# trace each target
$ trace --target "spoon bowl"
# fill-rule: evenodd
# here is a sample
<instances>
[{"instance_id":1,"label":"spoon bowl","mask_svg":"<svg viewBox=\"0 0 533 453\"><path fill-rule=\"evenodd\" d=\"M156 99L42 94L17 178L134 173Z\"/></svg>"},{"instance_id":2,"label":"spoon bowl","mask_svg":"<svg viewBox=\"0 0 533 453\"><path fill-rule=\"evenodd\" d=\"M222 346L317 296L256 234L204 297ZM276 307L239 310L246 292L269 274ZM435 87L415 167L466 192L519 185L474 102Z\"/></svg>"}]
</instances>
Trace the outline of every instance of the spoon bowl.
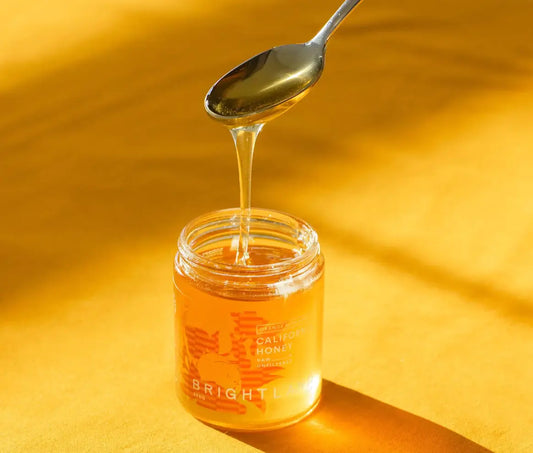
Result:
<instances>
[{"instance_id":1,"label":"spoon bowl","mask_svg":"<svg viewBox=\"0 0 533 453\"><path fill-rule=\"evenodd\" d=\"M228 125L248 125L258 122L263 122L281 114L301 99L320 78L324 65L324 48L317 44L310 42L302 44L293 44L276 47L257 55L246 61L229 72L213 85L206 97L205 104L206 111L214 118Z\"/></svg>"}]
</instances>

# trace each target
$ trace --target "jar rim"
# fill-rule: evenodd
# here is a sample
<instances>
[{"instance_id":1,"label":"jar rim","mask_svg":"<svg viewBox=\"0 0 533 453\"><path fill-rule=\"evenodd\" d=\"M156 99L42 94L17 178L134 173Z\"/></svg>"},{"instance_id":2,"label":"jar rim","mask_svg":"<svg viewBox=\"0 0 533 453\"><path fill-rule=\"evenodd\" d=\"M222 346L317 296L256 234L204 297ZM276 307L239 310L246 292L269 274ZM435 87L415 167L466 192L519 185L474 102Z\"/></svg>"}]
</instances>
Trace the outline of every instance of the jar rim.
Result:
<instances>
[{"instance_id":1,"label":"jar rim","mask_svg":"<svg viewBox=\"0 0 533 453\"><path fill-rule=\"evenodd\" d=\"M275 210L260 208L251 208L249 212L251 223L255 221L274 222L286 227L293 228L298 234L298 238L303 247L302 252L292 257L283 259L274 263L245 265L237 263L226 264L197 253L190 242L193 235L203 228L220 226L226 222L238 226L243 212L238 208L230 208L208 212L195 218L184 226L178 240L178 251L182 258L194 265L216 273L237 276L244 274L248 277L269 275L271 276L285 272L289 269L301 268L306 266L313 261L316 256L320 254L320 247L317 234L310 224L296 216Z\"/></svg>"}]
</instances>

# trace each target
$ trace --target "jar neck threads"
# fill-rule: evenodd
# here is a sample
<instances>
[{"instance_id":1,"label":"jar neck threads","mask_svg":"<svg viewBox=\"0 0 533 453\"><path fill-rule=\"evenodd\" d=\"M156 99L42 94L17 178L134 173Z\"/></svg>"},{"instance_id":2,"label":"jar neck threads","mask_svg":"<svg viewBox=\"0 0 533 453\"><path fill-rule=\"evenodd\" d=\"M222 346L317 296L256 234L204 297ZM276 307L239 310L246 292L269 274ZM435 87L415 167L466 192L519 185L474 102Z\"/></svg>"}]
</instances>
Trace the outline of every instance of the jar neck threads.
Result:
<instances>
[{"instance_id":1,"label":"jar neck threads","mask_svg":"<svg viewBox=\"0 0 533 453\"><path fill-rule=\"evenodd\" d=\"M288 294L313 282L322 273L322 260L317 234L309 224L302 220L280 212L252 207L249 222L250 226L249 237L250 249L252 256L251 265L236 264L226 257L236 251L240 234L241 214L240 209L226 209L205 214L191 221L183 230L178 241L178 252L175 263L176 271L192 279L200 286L230 298L258 297ZM254 252L259 259L253 259Z\"/></svg>"}]
</instances>

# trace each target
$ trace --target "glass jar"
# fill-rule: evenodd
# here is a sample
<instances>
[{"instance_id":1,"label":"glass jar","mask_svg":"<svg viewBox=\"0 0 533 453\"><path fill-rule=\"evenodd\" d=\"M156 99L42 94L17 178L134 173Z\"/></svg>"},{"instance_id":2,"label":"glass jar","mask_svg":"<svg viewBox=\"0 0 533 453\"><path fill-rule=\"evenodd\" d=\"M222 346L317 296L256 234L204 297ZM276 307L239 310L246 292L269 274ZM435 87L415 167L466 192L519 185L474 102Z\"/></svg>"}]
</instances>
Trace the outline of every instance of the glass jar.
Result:
<instances>
[{"instance_id":1,"label":"glass jar","mask_svg":"<svg viewBox=\"0 0 533 453\"><path fill-rule=\"evenodd\" d=\"M321 364L324 261L316 233L306 222L286 214L269 210L252 208L249 213L249 264L234 264L242 216L240 209L228 209L205 214L190 222L180 234L174 268L177 395L186 410L204 422L229 429L249 431L278 428L294 423L309 414L318 404L321 388Z\"/></svg>"}]
</instances>

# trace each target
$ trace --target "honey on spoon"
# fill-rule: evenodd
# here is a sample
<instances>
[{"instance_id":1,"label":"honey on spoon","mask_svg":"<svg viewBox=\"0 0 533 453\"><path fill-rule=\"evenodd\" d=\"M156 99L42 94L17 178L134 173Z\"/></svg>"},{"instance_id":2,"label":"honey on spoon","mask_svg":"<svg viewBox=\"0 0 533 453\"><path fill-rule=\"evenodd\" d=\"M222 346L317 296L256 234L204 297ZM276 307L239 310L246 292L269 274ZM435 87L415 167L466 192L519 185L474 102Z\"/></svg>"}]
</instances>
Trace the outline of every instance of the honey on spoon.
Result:
<instances>
[{"instance_id":1,"label":"honey on spoon","mask_svg":"<svg viewBox=\"0 0 533 453\"><path fill-rule=\"evenodd\" d=\"M251 173L254 148L257 136L265 123L282 114L304 97L319 79L323 71L326 45L329 38L343 20L361 0L346 0L316 35L306 43L279 46L258 54L227 73L212 86L205 98L205 109L212 118L230 127L237 151L239 169L241 218L240 223L240 235L237 248L235 263L246 265L248 261L248 247L249 213L251 206Z\"/></svg>"}]
</instances>

